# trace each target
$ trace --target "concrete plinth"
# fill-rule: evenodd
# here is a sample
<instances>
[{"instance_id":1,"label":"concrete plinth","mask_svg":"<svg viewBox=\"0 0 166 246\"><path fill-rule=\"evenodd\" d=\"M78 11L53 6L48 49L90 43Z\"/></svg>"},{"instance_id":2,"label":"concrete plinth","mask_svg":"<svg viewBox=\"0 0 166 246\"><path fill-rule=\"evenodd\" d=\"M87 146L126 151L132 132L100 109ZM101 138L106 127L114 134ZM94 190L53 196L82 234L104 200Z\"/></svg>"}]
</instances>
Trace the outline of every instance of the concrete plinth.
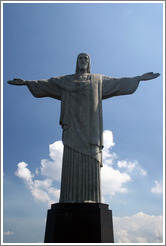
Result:
<instances>
[{"instance_id":1,"label":"concrete plinth","mask_svg":"<svg viewBox=\"0 0 166 246\"><path fill-rule=\"evenodd\" d=\"M52 205L50 210L48 210L44 242L47 243L114 243L113 228L112 215L112 211L108 209L108 205L100 203L57 203Z\"/></svg>"}]
</instances>

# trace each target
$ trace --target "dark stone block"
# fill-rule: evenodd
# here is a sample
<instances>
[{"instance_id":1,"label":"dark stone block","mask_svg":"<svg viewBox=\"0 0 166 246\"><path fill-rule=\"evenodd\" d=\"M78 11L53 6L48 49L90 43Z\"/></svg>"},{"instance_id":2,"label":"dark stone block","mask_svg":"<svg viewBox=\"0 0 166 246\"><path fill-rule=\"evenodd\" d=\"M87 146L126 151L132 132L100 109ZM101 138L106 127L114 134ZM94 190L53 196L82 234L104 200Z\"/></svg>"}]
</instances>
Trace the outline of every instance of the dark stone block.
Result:
<instances>
[{"instance_id":1,"label":"dark stone block","mask_svg":"<svg viewBox=\"0 0 166 246\"><path fill-rule=\"evenodd\" d=\"M57 203L52 205L50 210L48 210L46 227L44 243L113 243L114 241L113 232L112 211L108 209L108 205L100 203Z\"/></svg>"}]
</instances>

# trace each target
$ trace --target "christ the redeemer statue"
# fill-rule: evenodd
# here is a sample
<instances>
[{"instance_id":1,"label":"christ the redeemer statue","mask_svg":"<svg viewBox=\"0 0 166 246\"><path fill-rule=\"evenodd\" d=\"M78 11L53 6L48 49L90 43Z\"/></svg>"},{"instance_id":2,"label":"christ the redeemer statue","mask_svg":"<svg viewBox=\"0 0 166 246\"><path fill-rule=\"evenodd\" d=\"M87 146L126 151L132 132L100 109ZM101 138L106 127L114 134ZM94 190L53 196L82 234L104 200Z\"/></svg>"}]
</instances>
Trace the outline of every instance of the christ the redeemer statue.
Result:
<instances>
[{"instance_id":1,"label":"christ the redeemer statue","mask_svg":"<svg viewBox=\"0 0 166 246\"><path fill-rule=\"evenodd\" d=\"M146 73L141 76L120 78L113 78L101 75L90 73L90 59L89 55L85 53L82 53L77 56L76 74L50 78L45 80L34 80L34 81L19 79L8 81L9 84L16 85L27 85L33 96L38 98L43 97L51 97L55 99L61 100L61 107L60 124L63 130L63 136L62 138L64 146L61 184L60 203L75 203L94 202L99 203L101 202L100 179L100 169L102 165L103 133L102 100L115 96L131 94L134 93L138 86L140 81L149 80L156 78L161 74L157 73Z\"/></svg>"}]
</instances>

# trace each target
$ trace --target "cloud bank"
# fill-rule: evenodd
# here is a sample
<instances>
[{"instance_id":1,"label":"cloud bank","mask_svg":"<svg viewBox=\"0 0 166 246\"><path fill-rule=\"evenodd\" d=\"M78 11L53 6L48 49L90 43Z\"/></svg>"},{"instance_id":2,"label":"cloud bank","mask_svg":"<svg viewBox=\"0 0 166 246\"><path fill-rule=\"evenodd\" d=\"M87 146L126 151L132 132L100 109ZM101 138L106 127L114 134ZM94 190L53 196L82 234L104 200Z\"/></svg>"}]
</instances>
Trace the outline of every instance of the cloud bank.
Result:
<instances>
[{"instance_id":1,"label":"cloud bank","mask_svg":"<svg viewBox=\"0 0 166 246\"><path fill-rule=\"evenodd\" d=\"M132 161L122 160L118 157L116 153L112 152L112 148L115 144L113 139L113 135L111 131L107 130L105 130L103 134L104 139L103 160L103 167L101 171L102 193L104 197L104 201L107 197L105 196L114 195L117 193L127 193L128 189L125 185L130 182L132 181L132 173L137 173L137 175L146 176L147 172L140 166L138 161L136 160Z\"/></svg>"},{"instance_id":2,"label":"cloud bank","mask_svg":"<svg viewBox=\"0 0 166 246\"><path fill-rule=\"evenodd\" d=\"M53 181L50 179L44 179L42 180L34 179L34 174L32 174L30 170L26 167L29 165L24 162L20 162L17 166L17 171L16 169L15 175L23 180L25 184L27 189L29 190L36 201L39 201L43 203L47 203L49 207L52 203L53 203L58 201L59 199L60 190L52 186Z\"/></svg>"},{"instance_id":3,"label":"cloud bank","mask_svg":"<svg viewBox=\"0 0 166 246\"><path fill-rule=\"evenodd\" d=\"M115 217L113 218L115 237L115 241L118 243L159 243L163 242L163 217L161 216L154 216L148 215L142 212L137 213L131 216L121 217Z\"/></svg>"},{"instance_id":4,"label":"cloud bank","mask_svg":"<svg viewBox=\"0 0 166 246\"><path fill-rule=\"evenodd\" d=\"M49 145L49 155L51 160L47 159L42 159L41 162L41 168L40 166L37 170L36 168L36 174L39 174L45 177L47 177L52 180L55 180L60 181L61 177L62 160L63 150L63 145L62 141L57 141L52 144Z\"/></svg>"}]
</instances>

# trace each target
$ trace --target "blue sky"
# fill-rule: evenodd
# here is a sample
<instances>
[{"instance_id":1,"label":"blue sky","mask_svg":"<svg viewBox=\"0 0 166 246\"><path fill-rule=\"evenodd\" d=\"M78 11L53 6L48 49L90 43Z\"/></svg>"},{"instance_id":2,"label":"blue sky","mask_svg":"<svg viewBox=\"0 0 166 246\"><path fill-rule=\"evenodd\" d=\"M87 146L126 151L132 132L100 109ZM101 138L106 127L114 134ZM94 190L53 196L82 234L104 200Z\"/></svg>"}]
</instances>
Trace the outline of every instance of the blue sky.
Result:
<instances>
[{"instance_id":1,"label":"blue sky","mask_svg":"<svg viewBox=\"0 0 166 246\"><path fill-rule=\"evenodd\" d=\"M75 73L76 56L81 52L87 52L91 58L91 72L117 78L137 76L147 72L158 72L162 75L154 80L141 82L136 92L132 95L116 97L103 101L103 117L105 134L104 165L102 169L102 186L103 202L108 203L113 212L116 242L125 242L129 243L140 242L158 242L162 240L163 195L162 191L163 173L163 6L162 2L154 3L36 3L3 3L3 127L3 156L4 188L3 201L4 242L11 243L34 243L43 242L44 235L46 214L51 202L58 202L60 179L62 148L61 138L62 134L59 124L60 108L60 102L50 98L35 99L25 86L16 87L9 85L5 82L14 78L21 78L32 80ZM144 234L141 230L141 223L144 223ZM134 229L134 224L137 220L138 228ZM132 228L133 234L128 236Z\"/></svg>"}]
</instances>

